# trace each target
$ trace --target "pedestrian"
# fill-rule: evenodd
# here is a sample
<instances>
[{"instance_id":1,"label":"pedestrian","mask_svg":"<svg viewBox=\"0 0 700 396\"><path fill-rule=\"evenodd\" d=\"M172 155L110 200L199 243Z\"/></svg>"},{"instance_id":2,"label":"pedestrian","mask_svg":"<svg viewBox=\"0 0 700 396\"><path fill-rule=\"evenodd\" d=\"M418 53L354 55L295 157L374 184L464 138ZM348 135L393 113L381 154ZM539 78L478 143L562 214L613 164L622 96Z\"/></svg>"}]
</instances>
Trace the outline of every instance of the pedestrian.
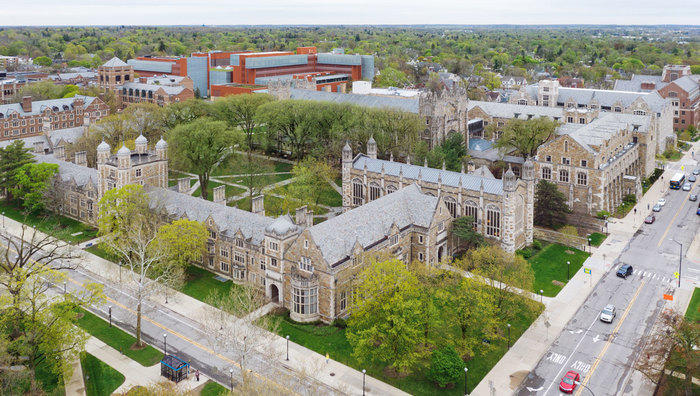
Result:
<instances>
[{"instance_id":1,"label":"pedestrian","mask_svg":"<svg viewBox=\"0 0 700 396\"><path fill-rule=\"evenodd\" d=\"M195 372L196 381L199 381L200 377L200 373L198 369Z\"/></svg>"},{"instance_id":2,"label":"pedestrian","mask_svg":"<svg viewBox=\"0 0 700 396\"><path fill-rule=\"evenodd\" d=\"M637 210L637 208L634 208L634 213L636 216Z\"/></svg>"},{"instance_id":3,"label":"pedestrian","mask_svg":"<svg viewBox=\"0 0 700 396\"><path fill-rule=\"evenodd\" d=\"M650 204L648 202L647 206L647 210L651 209L650 208Z\"/></svg>"}]
</instances>

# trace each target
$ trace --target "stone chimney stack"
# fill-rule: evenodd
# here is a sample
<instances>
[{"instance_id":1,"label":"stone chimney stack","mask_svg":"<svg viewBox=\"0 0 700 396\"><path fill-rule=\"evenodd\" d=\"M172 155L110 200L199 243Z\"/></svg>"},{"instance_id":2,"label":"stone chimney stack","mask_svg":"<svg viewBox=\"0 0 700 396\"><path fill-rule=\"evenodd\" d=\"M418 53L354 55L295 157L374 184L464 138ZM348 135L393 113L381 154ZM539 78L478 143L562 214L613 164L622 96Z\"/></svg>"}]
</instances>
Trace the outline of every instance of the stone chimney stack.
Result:
<instances>
[{"instance_id":1,"label":"stone chimney stack","mask_svg":"<svg viewBox=\"0 0 700 396\"><path fill-rule=\"evenodd\" d=\"M39 154L44 154L44 142L42 141L36 141L38 142L34 142L33 146L34 150L34 153Z\"/></svg>"},{"instance_id":2,"label":"stone chimney stack","mask_svg":"<svg viewBox=\"0 0 700 396\"><path fill-rule=\"evenodd\" d=\"M77 152L73 155L75 155L74 161L76 165L85 166L87 167L87 155L86 151L79 151L81 152Z\"/></svg>"},{"instance_id":3,"label":"stone chimney stack","mask_svg":"<svg viewBox=\"0 0 700 396\"><path fill-rule=\"evenodd\" d=\"M59 146L54 148L54 157L57 159L61 160L65 160L65 147L63 146Z\"/></svg>"},{"instance_id":4,"label":"stone chimney stack","mask_svg":"<svg viewBox=\"0 0 700 396\"><path fill-rule=\"evenodd\" d=\"M177 183L178 191L178 192L183 193L188 193L190 189L190 179L186 177L178 179L178 185Z\"/></svg>"},{"instance_id":5,"label":"stone chimney stack","mask_svg":"<svg viewBox=\"0 0 700 396\"><path fill-rule=\"evenodd\" d=\"M21 107L24 112L31 112L32 110L32 97L30 96L23 96L21 100Z\"/></svg>"},{"instance_id":6,"label":"stone chimney stack","mask_svg":"<svg viewBox=\"0 0 700 396\"><path fill-rule=\"evenodd\" d=\"M213 189L213 202L219 204L226 205L226 201L225 190L226 186L225 185L221 185L214 188Z\"/></svg>"},{"instance_id":7,"label":"stone chimney stack","mask_svg":"<svg viewBox=\"0 0 700 396\"><path fill-rule=\"evenodd\" d=\"M299 207L296 209L295 216L295 223L300 226L306 226L307 224L307 211L308 207L306 205Z\"/></svg>"},{"instance_id":8,"label":"stone chimney stack","mask_svg":"<svg viewBox=\"0 0 700 396\"><path fill-rule=\"evenodd\" d=\"M252 198L251 207L251 209L252 213L259 214L263 216L265 216L264 200L264 195L259 195Z\"/></svg>"},{"instance_id":9,"label":"stone chimney stack","mask_svg":"<svg viewBox=\"0 0 700 396\"><path fill-rule=\"evenodd\" d=\"M313 217L314 212L312 210L308 210L306 216L306 228L314 226L313 221L314 215Z\"/></svg>"}]
</instances>

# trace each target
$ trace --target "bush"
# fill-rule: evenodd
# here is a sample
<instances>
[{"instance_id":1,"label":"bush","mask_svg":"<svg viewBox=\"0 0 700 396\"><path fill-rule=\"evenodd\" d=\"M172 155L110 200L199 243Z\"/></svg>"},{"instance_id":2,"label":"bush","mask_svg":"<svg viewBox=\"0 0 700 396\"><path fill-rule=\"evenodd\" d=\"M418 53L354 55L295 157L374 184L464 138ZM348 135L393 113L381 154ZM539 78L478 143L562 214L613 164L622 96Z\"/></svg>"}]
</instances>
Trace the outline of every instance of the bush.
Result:
<instances>
[{"instance_id":1,"label":"bush","mask_svg":"<svg viewBox=\"0 0 700 396\"><path fill-rule=\"evenodd\" d=\"M346 320L342 318L337 318L332 322L332 326L334 326L340 329L345 329L347 326Z\"/></svg>"},{"instance_id":2,"label":"bush","mask_svg":"<svg viewBox=\"0 0 700 396\"><path fill-rule=\"evenodd\" d=\"M566 225L562 227L557 231L567 235L578 236L578 232L576 228L574 226L570 225Z\"/></svg>"},{"instance_id":3,"label":"bush","mask_svg":"<svg viewBox=\"0 0 700 396\"><path fill-rule=\"evenodd\" d=\"M454 383L459 379L464 367L464 363L453 346L447 346L433 352L429 369L427 376L430 380L434 381L437 385L443 388Z\"/></svg>"},{"instance_id":4,"label":"bush","mask_svg":"<svg viewBox=\"0 0 700 396\"><path fill-rule=\"evenodd\" d=\"M530 258L533 254L532 250L529 248L522 248L524 249L517 250L516 253L520 255L524 258L526 259Z\"/></svg>"},{"instance_id":5,"label":"bush","mask_svg":"<svg viewBox=\"0 0 700 396\"><path fill-rule=\"evenodd\" d=\"M602 211L597 212L596 217L599 219L604 219L610 216L612 214L609 212L604 210L600 210Z\"/></svg>"},{"instance_id":6,"label":"bush","mask_svg":"<svg viewBox=\"0 0 700 396\"><path fill-rule=\"evenodd\" d=\"M628 194L623 197L623 203L628 205L632 205L636 204L637 200L636 195L632 194Z\"/></svg>"},{"instance_id":7,"label":"bush","mask_svg":"<svg viewBox=\"0 0 700 396\"><path fill-rule=\"evenodd\" d=\"M537 240L533 240L531 247L536 250L538 250L538 251L542 249L542 245L541 241Z\"/></svg>"}]
</instances>

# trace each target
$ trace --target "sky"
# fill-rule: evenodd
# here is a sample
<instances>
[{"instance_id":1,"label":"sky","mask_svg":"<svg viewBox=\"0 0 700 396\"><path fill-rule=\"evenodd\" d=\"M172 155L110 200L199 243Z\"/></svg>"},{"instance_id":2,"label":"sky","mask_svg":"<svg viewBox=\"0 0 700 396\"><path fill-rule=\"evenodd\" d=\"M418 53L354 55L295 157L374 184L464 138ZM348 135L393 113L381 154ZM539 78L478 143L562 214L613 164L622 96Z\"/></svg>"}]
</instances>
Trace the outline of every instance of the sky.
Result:
<instances>
[{"instance_id":1,"label":"sky","mask_svg":"<svg viewBox=\"0 0 700 396\"><path fill-rule=\"evenodd\" d=\"M694 0L668 3L657 0L585 0L581 1L521 0L306 0L72 0L0 0L0 25L10 26L37 25L268 25L387 24L602 24L633 25L678 24L697 25L700 20L700 1Z\"/></svg>"}]
</instances>

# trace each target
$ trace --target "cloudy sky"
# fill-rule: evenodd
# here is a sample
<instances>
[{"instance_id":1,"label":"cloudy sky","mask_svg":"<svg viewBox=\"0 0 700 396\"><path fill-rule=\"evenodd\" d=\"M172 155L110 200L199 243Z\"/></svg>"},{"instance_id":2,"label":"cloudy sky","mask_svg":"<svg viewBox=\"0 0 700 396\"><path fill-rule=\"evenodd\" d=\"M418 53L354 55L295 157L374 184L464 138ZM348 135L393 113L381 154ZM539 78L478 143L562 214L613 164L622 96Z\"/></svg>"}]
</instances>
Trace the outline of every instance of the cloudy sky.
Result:
<instances>
[{"instance_id":1,"label":"cloudy sky","mask_svg":"<svg viewBox=\"0 0 700 396\"><path fill-rule=\"evenodd\" d=\"M6 0L0 0L0 25L168 25L315 24L622 24L697 24L700 19L700 1L668 2L658 0L585 0L581 1L519 0L271 0Z\"/></svg>"}]
</instances>

